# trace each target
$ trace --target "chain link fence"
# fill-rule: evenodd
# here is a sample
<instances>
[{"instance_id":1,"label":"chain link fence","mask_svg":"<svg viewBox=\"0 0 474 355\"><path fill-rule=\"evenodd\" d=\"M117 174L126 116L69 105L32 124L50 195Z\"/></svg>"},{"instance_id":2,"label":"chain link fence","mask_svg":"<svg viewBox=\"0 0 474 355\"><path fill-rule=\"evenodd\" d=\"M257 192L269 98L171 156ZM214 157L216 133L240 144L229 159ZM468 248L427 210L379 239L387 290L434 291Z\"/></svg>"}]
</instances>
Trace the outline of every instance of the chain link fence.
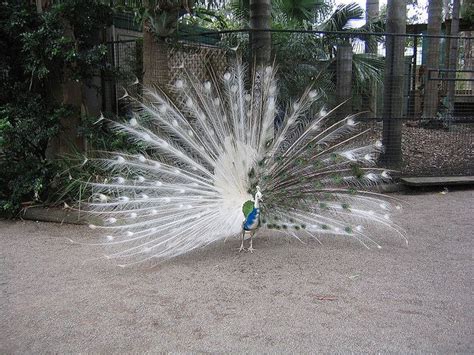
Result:
<instances>
[{"instance_id":1,"label":"chain link fence","mask_svg":"<svg viewBox=\"0 0 474 355\"><path fill-rule=\"evenodd\" d=\"M466 34L456 37L434 37L419 35L396 35L375 33L296 31L271 31L271 60L278 67L279 101L281 106L296 99L310 85L321 93L322 97L318 109L330 110L339 105L338 115L358 114L361 126L370 128L374 139L381 139L386 143L387 137L398 142L401 159L400 169L402 176L438 176L473 175L474 161L473 143L474 123L474 39ZM184 35L168 39L166 53L161 53L164 57L150 62L167 66L167 78L152 77L151 82L162 87L175 81L185 69L204 81L212 75L222 75L232 62L239 58L250 67L254 64L249 31L227 31ZM124 88L131 95L137 94L140 87L136 82L142 82L150 68L143 68L143 48L141 40L109 43L109 64L120 74L115 78L103 76L103 109L119 115L126 113L126 106L121 107L119 98L124 95ZM399 57L387 57L387 47L391 41L398 41L403 48L403 55ZM397 81L388 80L388 75L393 75L396 66L400 68ZM384 155L399 154L389 150Z\"/></svg>"}]
</instances>

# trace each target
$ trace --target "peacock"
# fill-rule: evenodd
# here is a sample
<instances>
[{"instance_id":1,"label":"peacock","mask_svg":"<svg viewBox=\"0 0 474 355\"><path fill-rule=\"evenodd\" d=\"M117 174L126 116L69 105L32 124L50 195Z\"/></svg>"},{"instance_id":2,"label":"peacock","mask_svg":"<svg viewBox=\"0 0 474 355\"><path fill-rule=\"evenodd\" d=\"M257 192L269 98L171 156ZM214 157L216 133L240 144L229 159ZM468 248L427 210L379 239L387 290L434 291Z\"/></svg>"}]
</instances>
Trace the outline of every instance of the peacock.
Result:
<instances>
[{"instance_id":1,"label":"peacock","mask_svg":"<svg viewBox=\"0 0 474 355\"><path fill-rule=\"evenodd\" d=\"M243 207L243 211L245 215L245 219L243 223L242 230L242 241L238 252L245 250L244 245L245 233L248 232L250 233L250 244L248 249L246 249L252 253L254 251L253 244L253 236L260 225L260 202L262 202L262 194L259 186L256 186L257 191L255 195L254 204L250 201L246 202ZM250 202L251 206L249 213L244 212L250 208L246 207L246 203L248 207Z\"/></svg>"},{"instance_id":2,"label":"peacock","mask_svg":"<svg viewBox=\"0 0 474 355\"><path fill-rule=\"evenodd\" d=\"M110 246L107 258L117 260L120 266L171 258L231 237L242 237L239 250L253 252L253 237L256 231L266 230L269 235L285 235L301 241L312 239L320 243L323 235L353 239L368 248L381 247L376 236L390 233L406 240L404 230L392 221L391 212L401 207L398 199L378 193L372 187L391 180L392 171L377 166L378 156L384 150L381 141L370 141L370 129L363 129L356 115L338 117L336 108L327 112L320 103L324 93L309 87L293 102L283 102L278 99L277 67L270 66L249 71L240 61L234 61L223 74L211 72L207 80L201 80L184 68L182 75L164 90L143 88L141 96L135 97L125 94L131 108L130 116L123 122L111 122L114 129L125 134L140 147L140 153L120 152L105 152L90 161L106 172L103 179L85 183L91 192L85 209L101 221L89 227L102 230L105 238L99 243ZM250 234L250 247L244 249L245 234Z\"/></svg>"}]
</instances>

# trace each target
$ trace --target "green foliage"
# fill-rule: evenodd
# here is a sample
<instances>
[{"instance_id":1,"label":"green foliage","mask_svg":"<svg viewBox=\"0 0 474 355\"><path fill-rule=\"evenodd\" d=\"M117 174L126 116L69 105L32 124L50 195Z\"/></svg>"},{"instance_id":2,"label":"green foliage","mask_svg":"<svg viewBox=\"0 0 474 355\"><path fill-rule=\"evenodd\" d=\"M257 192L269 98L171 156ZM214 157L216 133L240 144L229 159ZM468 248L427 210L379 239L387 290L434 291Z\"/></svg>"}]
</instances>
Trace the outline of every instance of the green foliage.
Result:
<instances>
[{"instance_id":1,"label":"green foliage","mask_svg":"<svg viewBox=\"0 0 474 355\"><path fill-rule=\"evenodd\" d=\"M0 169L1 173L0 178L0 215L11 215L20 208L22 201L42 201L46 197L49 183L56 172L56 167L54 163L46 159L46 150L50 139L56 135L59 127L59 117L70 114L70 109L65 107L50 110L39 95L21 95L16 101L0 107Z\"/></svg>"},{"instance_id":2,"label":"green foliage","mask_svg":"<svg viewBox=\"0 0 474 355\"><path fill-rule=\"evenodd\" d=\"M39 16L38 26L31 30L21 33L19 37L23 46L22 50L24 57L25 69L34 79L41 80L46 78L50 75L63 76L66 69L69 80L79 80L92 77L99 69L103 69L107 48L103 45L98 43L98 36L100 32L106 25L111 23L112 13L110 8L93 0L65 0Z\"/></svg>"},{"instance_id":3,"label":"green foliage","mask_svg":"<svg viewBox=\"0 0 474 355\"><path fill-rule=\"evenodd\" d=\"M89 146L94 148L86 154L78 151L63 157L57 162L58 168L58 172L51 184L55 187L49 197L50 201L54 203L58 203L63 201L72 203L86 199L90 196L91 192L86 186L86 182L103 182L109 176L109 172L100 165L95 163L96 154L101 151L104 152L118 151L125 152L129 154L135 154L147 152L148 146L143 142L131 141L129 136L125 133L112 130L110 125L110 121L106 119L98 120L97 117L89 116L82 116L78 134L86 138Z\"/></svg>"},{"instance_id":4,"label":"green foliage","mask_svg":"<svg viewBox=\"0 0 474 355\"><path fill-rule=\"evenodd\" d=\"M279 94L283 101L289 101L301 95L303 90L310 86L324 97L335 90L334 83L332 79L332 75L328 72L329 58L321 43L321 39L317 36L298 33L290 33L272 33L273 50L278 62L278 71L280 79Z\"/></svg>"},{"instance_id":5,"label":"green foliage","mask_svg":"<svg viewBox=\"0 0 474 355\"><path fill-rule=\"evenodd\" d=\"M62 0L51 5L41 14L37 13L34 2L26 1L12 1L2 2L0 9L0 73L3 77L0 81L0 168L2 172L0 176L0 214L9 216L14 215L25 202L43 202L51 195L53 177L57 176L60 166L59 162L46 159L50 140L58 135L60 121L80 114L78 108L64 107L56 94L62 83L69 81L85 82L105 68L106 47L100 44L99 35L112 20L112 9L98 0Z\"/></svg>"},{"instance_id":6,"label":"green foliage","mask_svg":"<svg viewBox=\"0 0 474 355\"><path fill-rule=\"evenodd\" d=\"M274 11L285 15L287 19L295 21L302 24L306 21L310 22L313 21L316 14L321 14L323 15L328 13L330 9L329 5L326 1L322 0L278 0L273 3Z\"/></svg>"},{"instance_id":7,"label":"green foliage","mask_svg":"<svg viewBox=\"0 0 474 355\"><path fill-rule=\"evenodd\" d=\"M461 18L466 22L470 24L474 24L474 2L470 1L464 1L461 7Z\"/></svg>"},{"instance_id":8,"label":"green foliage","mask_svg":"<svg viewBox=\"0 0 474 355\"><path fill-rule=\"evenodd\" d=\"M111 23L112 15L112 9L97 0L64 0L53 5L46 11L41 14L37 13L35 7L26 1L2 3L0 14L0 69L4 69L6 73L6 79L1 83L2 92L0 104L10 101L12 97L16 97L18 91L30 90L45 96L50 96L52 82L62 82L70 80L78 81L88 79L97 74L98 70L105 69L106 47L99 43L99 34Z\"/></svg>"},{"instance_id":9,"label":"green foliage","mask_svg":"<svg viewBox=\"0 0 474 355\"><path fill-rule=\"evenodd\" d=\"M355 164L352 164L351 167L352 174L358 179L360 179L364 176L364 172L360 166Z\"/></svg>"},{"instance_id":10,"label":"green foliage","mask_svg":"<svg viewBox=\"0 0 474 355\"><path fill-rule=\"evenodd\" d=\"M312 0L281 0L272 2L272 28L285 30L298 29L316 29L324 31L336 31L341 33L319 35L315 34L291 32L272 32L272 53L275 57L278 66L279 84L279 98L281 102L290 102L301 95L303 90L310 86L322 97L312 108L312 112L317 112L323 108L335 106L336 61L337 47L342 44L350 44L356 47L368 39L363 33L383 30L383 23L378 19L360 28L352 28L351 21L363 18L364 11L356 2L338 6L335 11L330 12L329 2ZM353 105L361 105L362 95L370 85L382 82L384 59L373 54L353 54ZM230 3L230 14L226 18L229 28L243 28L248 27L249 5L248 1L236 1ZM222 44L231 47L237 47L243 52L244 56L249 54L249 37L245 34L234 33L223 36ZM368 43L374 46L381 41L382 37L372 36ZM362 34L357 34L353 32L362 32Z\"/></svg>"},{"instance_id":11,"label":"green foliage","mask_svg":"<svg viewBox=\"0 0 474 355\"><path fill-rule=\"evenodd\" d=\"M272 2L272 29L311 29L311 25L314 20L318 21L324 18L330 13L331 7L328 1L320 0L278 0ZM230 2L229 8L230 12L230 16L226 16L226 26L228 29L233 28L249 28L248 22L250 10L250 5L248 0L235 0Z\"/></svg>"},{"instance_id":12,"label":"green foliage","mask_svg":"<svg viewBox=\"0 0 474 355\"><path fill-rule=\"evenodd\" d=\"M327 21L326 21L319 26L319 29L325 31L342 31L350 28L349 21L352 20L362 19L364 12L362 8L356 3L348 3L350 4L339 5Z\"/></svg>"},{"instance_id":13,"label":"green foliage","mask_svg":"<svg viewBox=\"0 0 474 355\"><path fill-rule=\"evenodd\" d=\"M129 6L122 7L127 11L132 11L135 15L135 21L141 24L145 30L150 32L159 37L168 37L176 31L178 24L178 20L186 13L191 13L194 6L195 1L191 0L171 0L165 1L149 0L147 6L145 6L140 2L133 3Z\"/></svg>"},{"instance_id":14,"label":"green foliage","mask_svg":"<svg viewBox=\"0 0 474 355\"><path fill-rule=\"evenodd\" d=\"M111 129L108 120L99 120L94 116L83 116L81 119L81 125L79 128L79 134L84 137L85 137L89 145L95 150L100 151L123 151L132 154L136 154L147 150L147 145L143 142L131 142L128 135L123 132L118 132Z\"/></svg>"}]
</instances>

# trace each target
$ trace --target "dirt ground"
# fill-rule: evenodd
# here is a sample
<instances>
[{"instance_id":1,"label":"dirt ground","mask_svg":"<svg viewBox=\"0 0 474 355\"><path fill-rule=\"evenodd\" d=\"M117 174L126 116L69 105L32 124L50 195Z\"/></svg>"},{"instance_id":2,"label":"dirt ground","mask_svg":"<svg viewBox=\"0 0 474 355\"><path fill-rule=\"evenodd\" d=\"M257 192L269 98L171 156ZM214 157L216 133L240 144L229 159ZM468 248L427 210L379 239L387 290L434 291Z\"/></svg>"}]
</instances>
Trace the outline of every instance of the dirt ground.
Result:
<instances>
[{"instance_id":1,"label":"dirt ground","mask_svg":"<svg viewBox=\"0 0 474 355\"><path fill-rule=\"evenodd\" d=\"M295 240L263 236L256 240L254 254L237 252L239 240L227 240L152 268L136 267L122 269L103 259L89 260L101 256L101 248L70 244L66 238L92 242L96 233L83 226L15 221L0 221L0 272L1 306L0 353L127 353L168 351L191 352L400 352L474 353L473 320L473 229L472 207L474 189L442 194L435 192L400 196L407 203L398 221L407 231L411 243L407 246L398 240L384 242L383 249L367 250L354 242L326 237L322 246L315 242L304 245Z\"/></svg>"}]
</instances>

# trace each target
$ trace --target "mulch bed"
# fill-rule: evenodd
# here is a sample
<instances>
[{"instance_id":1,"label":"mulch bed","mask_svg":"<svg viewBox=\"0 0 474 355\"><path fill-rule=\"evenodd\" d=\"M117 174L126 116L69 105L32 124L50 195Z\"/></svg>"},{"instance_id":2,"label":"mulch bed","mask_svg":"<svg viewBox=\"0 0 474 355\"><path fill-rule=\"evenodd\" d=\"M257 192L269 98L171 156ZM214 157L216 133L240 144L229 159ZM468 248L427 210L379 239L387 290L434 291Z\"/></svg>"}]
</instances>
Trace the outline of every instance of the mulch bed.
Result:
<instances>
[{"instance_id":1,"label":"mulch bed","mask_svg":"<svg viewBox=\"0 0 474 355\"><path fill-rule=\"evenodd\" d=\"M473 175L473 137L474 129L473 125L461 124L457 125L452 125L448 130L403 126L402 131L402 151L404 164L403 171L404 175Z\"/></svg>"},{"instance_id":2,"label":"mulch bed","mask_svg":"<svg viewBox=\"0 0 474 355\"><path fill-rule=\"evenodd\" d=\"M474 124L453 124L447 128L424 128L416 121L403 122L402 129L402 153L403 165L401 169L401 174L405 176L438 176L461 175L473 175L474 171L474 152L473 148ZM369 127L373 129L367 138L372 140L381 139L382 135L382 125L380 121L377 123L361 123L361 130Z\"/></svg>"}]
</instances>

